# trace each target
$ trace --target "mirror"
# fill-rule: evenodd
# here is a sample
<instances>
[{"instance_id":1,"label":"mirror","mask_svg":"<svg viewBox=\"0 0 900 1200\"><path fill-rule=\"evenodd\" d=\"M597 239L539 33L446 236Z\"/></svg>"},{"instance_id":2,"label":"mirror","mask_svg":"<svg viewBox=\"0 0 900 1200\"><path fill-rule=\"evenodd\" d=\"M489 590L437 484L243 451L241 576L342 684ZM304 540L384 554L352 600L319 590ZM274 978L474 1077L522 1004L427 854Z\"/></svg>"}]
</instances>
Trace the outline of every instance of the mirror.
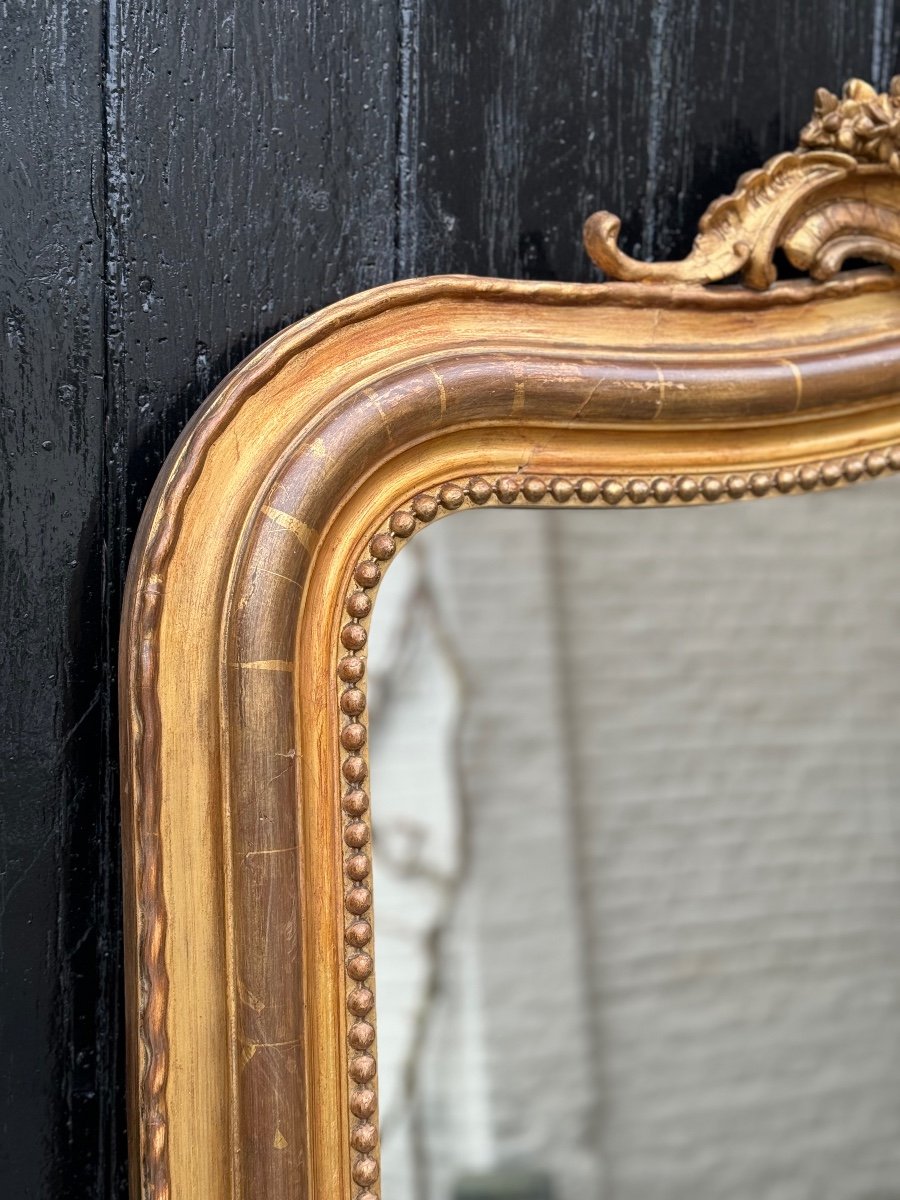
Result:
<instances>
[{"instance_id":1,"label":"mirror","mask_svg":"<svg viewBox=\"0 0 900 1200\"><path fill-rule=\"evenodd\" d=\"M892 1200L900 1196L900 862L900 483L885 480L874 486L763 503L594 514L543 510L460 514L425 531L393 563L379 594L370 641L371 734L383 1200Z\"/></svg>"}]
</instances>

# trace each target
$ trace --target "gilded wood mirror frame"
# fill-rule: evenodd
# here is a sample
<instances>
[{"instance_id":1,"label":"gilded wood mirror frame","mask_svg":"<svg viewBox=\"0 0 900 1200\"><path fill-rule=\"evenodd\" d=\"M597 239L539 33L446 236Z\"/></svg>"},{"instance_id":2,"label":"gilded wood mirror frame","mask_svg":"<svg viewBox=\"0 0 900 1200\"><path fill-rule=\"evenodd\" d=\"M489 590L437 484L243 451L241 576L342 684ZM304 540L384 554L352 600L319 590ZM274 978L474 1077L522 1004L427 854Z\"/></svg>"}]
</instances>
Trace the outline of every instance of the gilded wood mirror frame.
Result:
<instances>
[{"instance_id":1,"label":"gilded wood mirror frame","mask_svg":"<svg viewBox=\"0 0 900 1200\"><path fill-rule=\"evenodd\" d=\"M461 509L483 506L695 506L843 486L900 469L900 275L900 217L900 81L884 96L854 80L840 99L822 90L798 150L771 160L707 210L691 255L681 263L640 264L617 250L617 219L601 212L585 225L586 249L612 282L581 286L449 276L402 282L347 299L277 334L226 379L185 429L147 505L132 559L122 635L121 692L132 1189L141 1200L372 1200L379 1195L373 956L366 745L365 647L372 604L382 572L403 542L428 523ZM777 250L811 278L775 282ZM846 260L863 258L883 266L842 271Z\"/></svg>"}]
</instances>

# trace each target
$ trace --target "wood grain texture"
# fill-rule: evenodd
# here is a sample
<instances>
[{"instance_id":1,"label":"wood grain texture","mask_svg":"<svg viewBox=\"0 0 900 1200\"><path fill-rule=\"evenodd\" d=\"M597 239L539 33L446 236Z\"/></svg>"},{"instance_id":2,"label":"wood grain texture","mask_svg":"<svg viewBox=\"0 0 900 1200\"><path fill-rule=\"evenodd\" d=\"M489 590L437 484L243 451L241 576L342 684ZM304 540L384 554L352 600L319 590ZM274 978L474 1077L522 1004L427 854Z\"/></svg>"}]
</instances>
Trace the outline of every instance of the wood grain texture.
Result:
<instances>
[{"instance_id":1,"label":"wood grain texture","mask_svg":"<svg viewBox=\"0 0 900 1200\"><path fill-rule=\"evenodd\" d=\"M105 587L104 368L104 171L101 75L102 19L100 8L62 1L4 8L0 76L0 125L4 157L0 177L0 614L0 1102L0 1191L9 1196L111 1196L124 1186L122 1083L117 1066L121 920L115 754L113 669L118 614Z\"/></svg>"},{"instance_id":2,"label":"wood grain texture","mask_svg":"<svg viewBox=\"0 0 900 1200\"><path fill-rule=\"evenodd\" d=\"M145 498L160 458L203 396L255 346L289 322L335 299L392 278L394 250L395 17L390 4L293 4L280 0L260 7L218 2L199 11L183 2L120 6L114 25L111 216L117 231L111 340L117 415L132 461L128 487L138 504Z\"/></svg>"},{"instance_id":3,"label":"wood grain texture","mask_svg":"<svg viewBox=\"0 0 900 1200\"><path fill-rule=\"evenodd\" d=\"M448 277L390 286L341 303L277 336L230 376L185 433L145 515L133 560L122 646L123 759L129 906L137 933L128 944L134 1056L132 1075L141 1138L142 1194L150 1200L191 1195L345 1197L376 1182L377 1159L349 1154L350 1119L374 1116L368 1067L346 1052L347 1008L358 1017L372 967L352 920L366 910L352 901L345 933L344 888L367 879L366 839L342 828L340 775L354 788L366 780L358 731L344 732L333 681L337 657L364 645L367 610L344 627L344 602L377 560L391 558L413 496L470 474L497 476L496 500L537 502L557 496L550 477L599 476L584 497L606 503L706 502L791 488L842 483L886 468L879 449L900 440L900 344L896 334L898 280L883 272L863 272L825 285L785 284L766 293L526 283ZM464 506L467 489L456 484L437 493L444 510Z\"/></svg>"}]
</instances>

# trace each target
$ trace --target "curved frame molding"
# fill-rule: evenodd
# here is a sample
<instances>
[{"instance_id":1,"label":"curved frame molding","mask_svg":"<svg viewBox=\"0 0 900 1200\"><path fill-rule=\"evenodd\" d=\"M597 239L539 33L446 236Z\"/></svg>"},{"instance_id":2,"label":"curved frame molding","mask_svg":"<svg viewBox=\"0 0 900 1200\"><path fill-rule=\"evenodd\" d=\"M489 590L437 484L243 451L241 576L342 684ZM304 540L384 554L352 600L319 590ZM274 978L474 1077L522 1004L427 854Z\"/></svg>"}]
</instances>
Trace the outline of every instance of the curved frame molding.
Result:
<instances>
[{"instance_id":1,"label":"curved frame molding","mask_svg":"<svg viewBox=\"0 0 900 1200\"><path fill-rule=\"evenodd\" d=\"M685 506L834 487L900 469L900 278L881 270L864 270L823 282L795 281L761 291L690 284L537 284L450 276L395 284L341 302L275 336L226 379L184 431L147 506L133 555L122 631L121 686L132 1195L147 1200L372 1200L378 1194L377 1111L365 709L365 647L372 600L383 567L403 541L433 519L472 505ZM879 192L900 209L897 189Z\"/></svg>"}]
</instances>

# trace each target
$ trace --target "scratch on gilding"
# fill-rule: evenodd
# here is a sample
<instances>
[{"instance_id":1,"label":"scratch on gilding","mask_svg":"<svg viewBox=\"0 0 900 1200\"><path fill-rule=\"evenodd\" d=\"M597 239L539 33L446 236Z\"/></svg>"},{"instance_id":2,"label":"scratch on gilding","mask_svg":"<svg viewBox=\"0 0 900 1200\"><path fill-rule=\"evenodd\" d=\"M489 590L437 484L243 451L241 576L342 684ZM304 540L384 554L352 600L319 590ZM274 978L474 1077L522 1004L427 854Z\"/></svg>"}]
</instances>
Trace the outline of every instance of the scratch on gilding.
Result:
<instances>
[{"instance_id":1,"label":"scratch on gilding","mask_svg":"<svg viewBox=\"0 0 900 1200\"><path fill-rule=\"evenodd\" d=\"M334 454L330 452L323 438L319 437L310 442L305 444L302 448L309 457L317 459L325 463L326 465L325 475L327 476L337 463L337 460Z\"/></svg>"},{"instance_id":2,"label":"scratch on gilding","mask_svg":"<svg viewBox=\"0 0 900 1200\"><path fill-rule=\"evenodd\" d=\"M269 506L264 506L262 511L269 518L278 525L292 533L308 551L313 548L316 537L316 531L311 527L292 515Z\"/></svg>"},{"instance_id":3,"label":"scratch on gilding","mask_svg":"<svg viewBox=\"0 0 900 1200\"><path fill-rule=\"evenodd\" d=\"M250 1062L258 1050L273 1049L279 1049L300 1045L300 1039L289 1039L291 1040L280 1042L246 1042L241 1047L241 1055L244 1065Z\"/></svg>"},{"instance_id":4,"label":"scratch on gilding","mask_svg":"<svg viewBox=\"0 0 900 1200\"><path fill-rule=\"evenodd\" d=\"M296 853L299 849L298 845L294 844L289 846L269 848L251 851L247 851L244 856L244 861L259 856L267 856L281 854Z\"/></svg>"},{"instance_id":5,"label":"scratch on gilding","mask_svg":"<svg viewBox=\"0 0 900 1200\"><path fill-rule=\"evenodd\" d=\"M794 411L798 411L801 408L803 396L803 379L799 366L789 359L784 358L779 360L781 363L789 368L793 376L795 383L795 396Z\"/></svg>"},{"instance_id":6,"label":"scratch on gilding","mask_svg":"<svg viewBox=\"0 0 900 1200\"><path fill-rule=\"evenodd\" d=\"M329 452L323 439L319 436L310 444L308 448L312 456L333 462L335 458Z\"/></svg>"},{"instance_id":7,"label":"scratch on gilding","mask_svg":"<svg viewBox=\"0 0 900 1200\"><path fill-rule=\"evenodd\" d=\"M665 406L667 382L665 375L661 367L657 364L655 368L657 374L659 387L656 416L662 412Z\"/></svg>"},{"instance_id":8,"label":"scratch on gilding","mask_svg":"<svg viewBox=\"0 0 900 1200\"><path fill-rule=\"evenodd\" d=\"M441 376L437 370L429 365L428 369L434 378L438 386L440 401L440 411L442 419L446 415L447 407L447 396L445 384Z\"/></svg>"},{"instance_id":9,"label":"scratch on gilding","mask_svg":"<svg viewBox=\"0 0 900 1200\"><path fill-rule=\"evenodd\" d=\"M580 402L577 408L573 414L574 418L581 418L592 403L596 394L608 383L608 376L602 376L591 388L586 398Z\"/></svg>"},{"instance_id":10,"label":"scratch on gilding","mask_svg":"<svg viewBox=\"0 0 900 1200\"><path fill-rule=\"evenodd\" d=\"M293 673L294 665L292 662L284 660L255 660L253 661L240 662L234 665L242 669L270 672L282 672Z\"/></svg>"},{"instance_id":11,"label":"scratch on gilding","mask_svg":"<svg viewBox=\"0 0 900 1200\"><path fill-rule=\"evenodd\" d=\"M385 414L380 401L372 389L365 388L364 393L378 413L381 421L386 431L391 442L393 443L393 434L390 422L388 418Z\"/></svg>"},{"instance_id":12,"label":"scratch on gilding","mask_svg":"<svg viewBox=\"0 0 900 1200\"><path fill-rule=\"evenodd\" d=\"M302 589L303 585L301 582L280 572L265 568L258 568L262 573L275 578L278 578L290 583L298 588Z\"/></svg>"}]
</instances>

